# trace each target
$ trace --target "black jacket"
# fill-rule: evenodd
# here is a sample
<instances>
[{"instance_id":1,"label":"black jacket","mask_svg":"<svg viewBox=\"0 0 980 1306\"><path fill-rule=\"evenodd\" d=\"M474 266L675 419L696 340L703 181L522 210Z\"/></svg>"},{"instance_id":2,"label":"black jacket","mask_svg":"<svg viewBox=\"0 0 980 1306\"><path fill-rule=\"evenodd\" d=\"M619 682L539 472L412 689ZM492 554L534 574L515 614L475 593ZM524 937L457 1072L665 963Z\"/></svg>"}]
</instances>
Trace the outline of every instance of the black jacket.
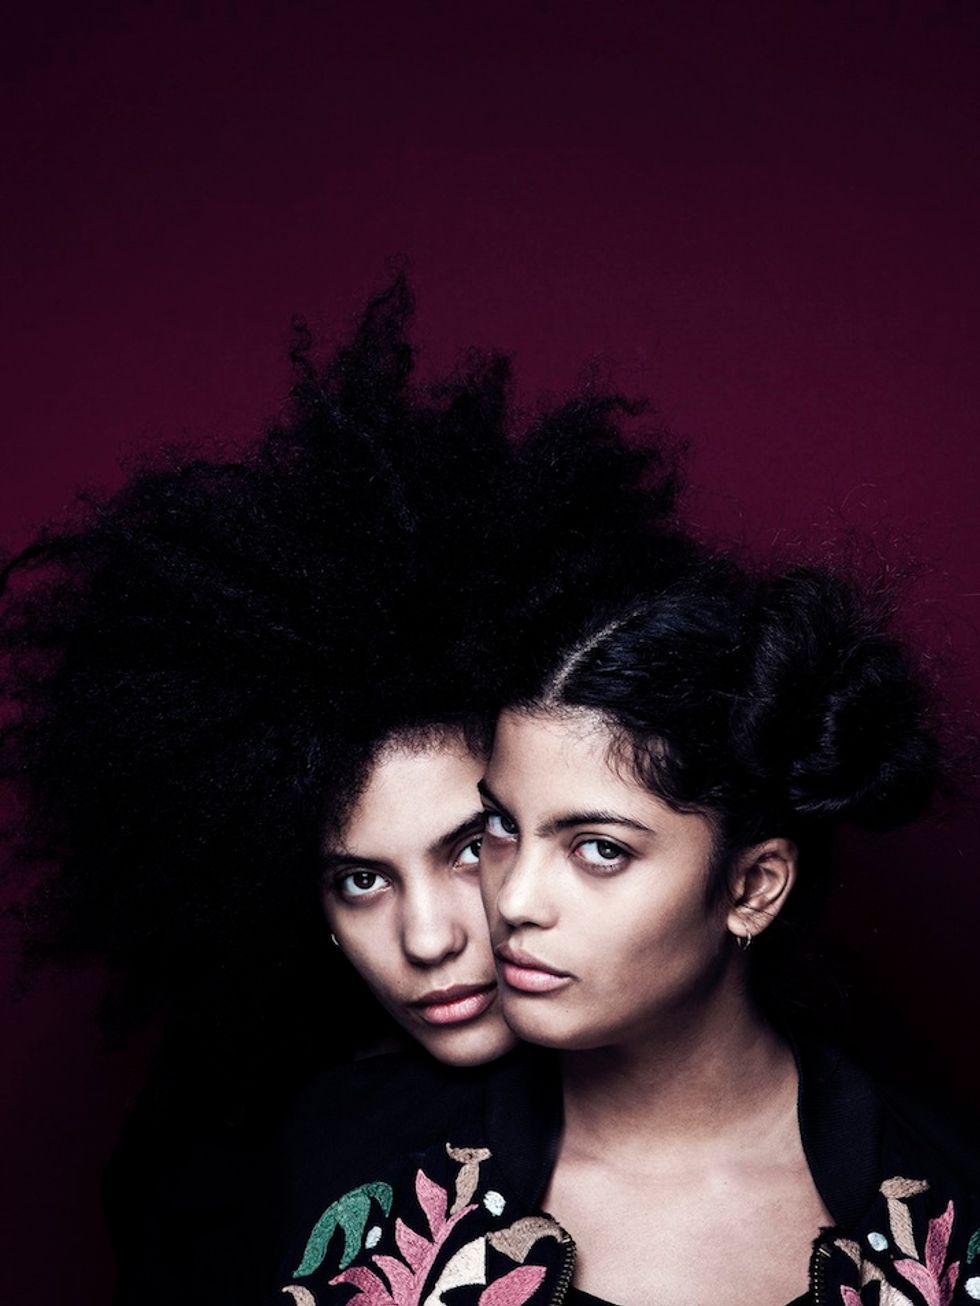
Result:
<instances>
[{"instance_id":1,"label":"black jacket","mask_svg":"<svg viewBox=\"0 0 980 1306\"><path fill-rule=\"evenodd\" d=\"M574 1272L574 1242L540 1207L560 1134L560 1093L554 1057L525 1047L490 1068L469 1072L448 1071L420 1058L381 1058L333 1073L316 1086L290 1126L281 1183L282 1251L271 1301L293 1300L303 1306L350 1302L358 1306L545 1306L563 1301ZM816 1239L810 1265L811 1297L818 1306L951 1306L980 1298L980 1163L975 1149L824 1044L804 1041L797 1046L800 1075L799 1113L803 1145L817 1189L836 1223Z\"/></svg>"}]
</instances>

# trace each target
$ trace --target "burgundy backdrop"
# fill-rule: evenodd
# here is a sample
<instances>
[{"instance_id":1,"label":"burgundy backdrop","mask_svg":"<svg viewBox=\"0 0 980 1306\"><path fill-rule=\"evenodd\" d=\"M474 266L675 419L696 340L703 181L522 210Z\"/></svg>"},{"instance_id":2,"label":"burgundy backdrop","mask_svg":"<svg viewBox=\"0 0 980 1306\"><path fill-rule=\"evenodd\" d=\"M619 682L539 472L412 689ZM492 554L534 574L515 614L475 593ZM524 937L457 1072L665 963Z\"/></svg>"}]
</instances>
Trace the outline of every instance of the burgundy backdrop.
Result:
<instances>
[{"instance_id":1,"label":"burgundy backdrop","mask_svg":"<svg viewBox=\"0 0 980 1306\"><path fill-rule=\"evenodd\" d=\"M973 714L980 687L977 665L978 297L980 12L974 4L795 0L600 4L595 0L502 0L498 3L295 2L275 4L37 4L6 20L3 155L8 185L3 260L5 415L0 541L12 547L67 504L77 483L116 484L118 459L169 437L247 438L278 405L288 380L284 352L290 315L301 311L331 339L384 277L387 256L407 254L419 300L417 331L425 371L450 364L463 345L501 346L516 353L521 396L568 387L597 356L622 386L652 395L665 421L692 441L692 513L706 531L758 547L799 538L813 546L852 526L912 545L931 567L912 599L912 621L940 656L958 712ZM95 1197L98 1172L140 1076L142 1053L99 1054L90 1022L97 978L54 978L2 1006L5 1208L2 1301L104 1303L111 1273ZM838 906L842 934L965 1087L980 1087L976 1026L977 832L970 812L900 837L850 841ZM13 940L5 937L3 962L13 985Z\"/></svg>"}]
</instances>

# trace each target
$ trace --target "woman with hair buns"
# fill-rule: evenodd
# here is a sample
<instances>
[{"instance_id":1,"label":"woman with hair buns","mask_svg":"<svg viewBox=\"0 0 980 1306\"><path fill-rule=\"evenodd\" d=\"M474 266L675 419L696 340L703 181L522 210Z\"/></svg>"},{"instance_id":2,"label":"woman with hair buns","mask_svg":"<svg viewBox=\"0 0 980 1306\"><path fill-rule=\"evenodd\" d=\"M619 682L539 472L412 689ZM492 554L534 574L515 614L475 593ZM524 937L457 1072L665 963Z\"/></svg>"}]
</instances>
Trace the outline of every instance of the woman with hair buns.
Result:
<instances>
[{"instance_id":1,"label":"woman with hair buns","mask_svg":"<svg viewBox=\"0 0 980 1306\"><path fill-rule=\"evenodd\" d=\"M828 880L829 833L842 821L877 829L902 824L925 810L939 778L939 752L923 685L908 650L889 632L882 604L819 566L758 574L691 544L624 594L581 578L592 610L562 611L568 588L558 571L527 612L481 790L486 814L479 872L507 1023L528 1046L486 1070L429 1149L364 1176L353 1193L320 1193L323 1213L283 1263L280 1287L303 1306L325 1303L584 1306L787 1306L942 1306L980 1298L980 1165L975 1149L863 1070L802 1018L791 987L794 964L805 966L808 928Z\"/></svg>"}]
</instances>

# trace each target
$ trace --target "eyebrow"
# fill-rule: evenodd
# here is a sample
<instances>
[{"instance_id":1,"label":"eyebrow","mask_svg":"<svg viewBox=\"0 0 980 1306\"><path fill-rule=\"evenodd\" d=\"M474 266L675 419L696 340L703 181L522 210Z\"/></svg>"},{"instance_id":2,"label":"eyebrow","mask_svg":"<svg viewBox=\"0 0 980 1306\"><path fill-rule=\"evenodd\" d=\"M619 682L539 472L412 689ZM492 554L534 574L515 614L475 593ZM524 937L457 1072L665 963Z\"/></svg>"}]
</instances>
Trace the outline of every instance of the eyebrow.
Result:
<instances>
[{"instance_id":1,"label":"eyebrow","mask_svg":"<svg viewBox=\"0 0 980 1306\"><path fill-rule=\"evenodd\" d=\"M390 872L393 868L389 861L359 855L355 852L340 847L320 852L320 866L326 871L346 866L356 866L374 870ZM437 856L468 834L477 834L483 829L485 814L482 808L476 810L452 829L435 839L426 850L429 857Z\"/></svg>"},{"instance_id":2,"label":"eyebrow","mask_svg":"<svg viewBox=\"0 0 980 1306\"><path fill-rule=\"evenodd\" d=\"M586 810L570 813L551 819L537 828L536 837L549 838L562 831L582 825L595 824L615 825L652 835L656 833L651 827L624 815L605 810ZM506 806L498 799L485 781L478 781L478 789L485 798L505 814L510 815Z\"/></svg>"},{"instance_id":3,"label":"eyebrow","mask_svg":"<svg viewBox=\"0 0 980 1306\"><path fill-rule=\"evenodd\" d=\"M656 833L651 828L631 818L612 812L600 810L588 810L590 811L574 812L548 821L538 828L536 836L544 838L550 837L564 830L587 824L603 824L621 826L644 833L651 834Z\"/></svg>"},{"instance_id":4,"label":"eyebrow","mask_svg":"<svg viewBox=\"0 0 980 1306\"><path fill-rule=\"evenodd\" d=\"M481 808L476 810L451 830L438 838L430 845L428 852L430 856L435 856L449 847L468 834L477 834L482 831L485 820L485 811Z\"/></svg>"},{"instance_id":5,"label":"eyebrow","mask_svg":"<svg viewBox=\"0 0 980 1306\"><path fill-rule=\"evenodd\" d=\"M383 860L359 856L355 853L342 849L335 849L321 852L319 859L321 869L327 871L347 866L354 866L384 872L390 871L390 864Z\"/></svg>"}]
</instances>

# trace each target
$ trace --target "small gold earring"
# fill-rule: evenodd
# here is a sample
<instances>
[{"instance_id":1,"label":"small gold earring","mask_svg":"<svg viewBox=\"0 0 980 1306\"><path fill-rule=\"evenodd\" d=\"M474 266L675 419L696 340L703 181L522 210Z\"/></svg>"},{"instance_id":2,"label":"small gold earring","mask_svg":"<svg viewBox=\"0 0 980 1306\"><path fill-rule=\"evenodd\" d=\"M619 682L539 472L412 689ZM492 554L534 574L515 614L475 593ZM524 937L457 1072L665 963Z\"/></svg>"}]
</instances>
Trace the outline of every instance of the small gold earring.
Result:
<instances>
[{"instance_id":1,"label":"small gold earring","mask_svg":"<svg viewBox=\"0 0 980 1306\"><path fill-rule=\"evenodd\" d=\"M330 939L332 943L335 947L340 947L339 943L336 937L333 933L330 933Z\"/></svg>"},{"instance_id":2,"label":"small gold earring","mask_svg":"<svg viewBox=\"0 0 980 1306\"><path fill-rule=\"evenodd\" d=\"M753 935L747 928L745 934L740 936L736 936L736 946L743 952L747 951L751 944Z\"/></svg>"}]
</instances>

